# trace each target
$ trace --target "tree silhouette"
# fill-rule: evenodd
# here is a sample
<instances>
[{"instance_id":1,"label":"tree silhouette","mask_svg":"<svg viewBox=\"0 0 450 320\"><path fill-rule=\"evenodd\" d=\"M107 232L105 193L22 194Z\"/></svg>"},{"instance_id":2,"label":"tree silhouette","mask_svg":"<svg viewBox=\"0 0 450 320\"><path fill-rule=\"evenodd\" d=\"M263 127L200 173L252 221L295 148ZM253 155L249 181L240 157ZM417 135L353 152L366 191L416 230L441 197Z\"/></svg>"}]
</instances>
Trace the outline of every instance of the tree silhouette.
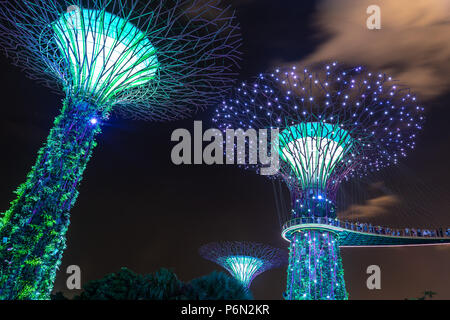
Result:
<instances>
[{"instance_id":1,"label":"tree silhouette","mask_svg":"<svg viewBox=\"0 0 450 320\"><path fill-rule=\"evenodd\" d=\"M142 275L136 273L126 268L122 268L119 272L109 274L100 279L91 281L87 283L83 286L83 292L72 299L77 300L246 300L253 299L251 293L237 280L221 272L214 272L208 275L195 279L188 283L184 283L178 279L174 272L163 268L158 271L154 274ZM52 295L52 300L68 300L60 291Z\"/></svg>"},{"instance_id":2,"label":"tree silhouette","mask_svg":"<svg viewBox=\"0 0 450 320\"><path fill-rule=\"evenodd\" d=\"M142 300L142 298L148 296L149 292L149 288L148 279L141 275L139 275L126 268L122 268L119 273L112 273L107 275L102 279L90 281L83 287L83 291L79 296L75 297L75 300Z\"/></svg>"},{"instance_id":3,"label":"tree silhouette","mask_svg":"<svg viewBox=\"0 0 450 320\"><path fill-rule=\"evenodd\" d=\"M424 301L427 297L431 299L432 299L434 295L438 294L437 293L430 290L426 290L428 291L424 291L423 294L423 299Z\"/></svg>"},{"instance_id":4,"label":"tree silhouette","mask_svg":"<svg viewBox=\"0 0 450 320\"><path fill-rule=\"evenodd\" d=\"M249 290L244 287L239 281L222 272L215 271L210 274L193 280L189 283L192 287L193 291L197 296L191 298L198 300L248 300L253 298Z\"/></svg>"},{"instance_id":5,"label":"tree silhouette","mask_svg":"<svg viewBox=\"0 0 450 320\"><path fill-rule=\"evenodd\" d=\"M429 290L427 290L422 293L423 295L421 297L415 298L407 298L404 300L426 300L427 298L432 299L434 295L437 295L437 293L433 291Z\"/></svg>"}]
</instances>

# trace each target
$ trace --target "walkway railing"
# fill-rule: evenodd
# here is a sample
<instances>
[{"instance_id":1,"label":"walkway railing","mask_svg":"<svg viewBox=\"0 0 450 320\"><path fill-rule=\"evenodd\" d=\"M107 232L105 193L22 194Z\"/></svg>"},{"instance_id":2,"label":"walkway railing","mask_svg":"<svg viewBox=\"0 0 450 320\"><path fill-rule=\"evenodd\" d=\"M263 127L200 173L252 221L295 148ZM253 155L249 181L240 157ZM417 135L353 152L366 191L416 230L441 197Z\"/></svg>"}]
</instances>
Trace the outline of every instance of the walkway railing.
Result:
<instances>
[{"instance_id":1,"label":"walkway railing","mask_svg":"<svg viewBox=\"0 0 450 320\"><path fill-rule=\"evenodd\" d=\"M304 217L300 218L296 218L288 221L283 225L283 231L290 227L303 224L323 224L350 230L367 233L392 236L415 237L450 237L450 228L442 229L444 228L432 229L406 228L401 229L399 228L391 228L379 226L374 226L371 224L355 222L341 221L337 219L322 217Z\"/></svg>"}]
</instances>

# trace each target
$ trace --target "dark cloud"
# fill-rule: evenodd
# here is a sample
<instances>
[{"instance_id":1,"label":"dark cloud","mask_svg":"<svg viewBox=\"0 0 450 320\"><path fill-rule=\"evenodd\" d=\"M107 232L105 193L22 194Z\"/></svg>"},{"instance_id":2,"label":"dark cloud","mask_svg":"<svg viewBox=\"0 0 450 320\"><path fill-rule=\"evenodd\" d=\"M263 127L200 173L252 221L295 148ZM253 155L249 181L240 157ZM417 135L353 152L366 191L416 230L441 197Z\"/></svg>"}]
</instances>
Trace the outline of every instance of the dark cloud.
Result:
<instances>
[{"instance_id":1,"label":"dark cloud","mask_svg":"<svg viewBox=\"0 0 450 320\"><path fill-rule=\"evenodd\" d=\"M364 204L360 205L351 205L348 209L344 211L339 214L342 218L351 220L356 219L364 219L376 217L381 215L388 214L393 207L400 204L400 200L397 196L393 195L382 195L382 196L374 198L367 200Z\"/></svg>"},{"instance_id":2,"label":"dark cloud","mask_svg":"<svg viewBox=\"0 0 450 320\"><path fill-rule=\"evenodd\" d=\"M393 76L416 91L424 98L430 98L443 93L448 90L450 83L448 75L450 71L450 41L450 0L417 0L413 1L405 0L377 0L323 0L319 7L315 18L315 22L320 34L327 36L327 40L305 59L300 61L301 65L309 64L325 60L336 60L344 63L365 65L376 70L381 70ZM377 4L381 10L381 30L369 30L365 22L369 16L366 12L367 6Z\"/></svg>"}]
</instances>

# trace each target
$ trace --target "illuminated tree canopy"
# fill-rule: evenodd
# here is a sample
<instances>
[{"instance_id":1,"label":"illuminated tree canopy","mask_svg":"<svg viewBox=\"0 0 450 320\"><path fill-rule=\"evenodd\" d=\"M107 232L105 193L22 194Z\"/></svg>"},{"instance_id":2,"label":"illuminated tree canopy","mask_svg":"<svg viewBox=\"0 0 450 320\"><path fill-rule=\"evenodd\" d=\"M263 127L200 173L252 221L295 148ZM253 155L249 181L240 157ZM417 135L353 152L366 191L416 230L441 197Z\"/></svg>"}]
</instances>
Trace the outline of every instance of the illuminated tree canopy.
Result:
<instances>
[{"instance_id":1,"label":"illuminated tree canopy","mask_svg":"<svg viewBox=\"0 0 450 320\"><path fill-rule=\"evenodd\" d=\"M223 130L229 128L246 130L251 128L258 129L279 128L279 151L281 160L279 173L276 177L283 179L289 187L297 211L310 209L308 216L315 215L311 207L307 208L301 199L312 198L334 202L337 189L341 181L354 177L359 177L373 171L395 164L411 150L415 148L415 140L422 128L424 120L424 109L417 101L413 93L386 74L367 71L362 67L348 67L331 63L315 67L311 70L293 68L279 69L272 73L261 74L252 82L244 82L234 90L233 94L222 102L217 109L212 120ZM250 146L250 148L258 148L258 143ZM303 204L303 209L296 207ZM317 212L321 217L324 213Z\"/></svg>"},{"instance_id":2,"label":"illuminated tree canopy","mask_svg":"<svg viewBox=\"0 0 450 320\"><path fill-rule=\"evenodd\" d=\"M328 177L332 174L335 167L340 164L341 159L351 151L352 143L352 139L346 131L339 128L338 126L320 122L307 122L286 128L279 134L280 144L280 155L284 161L289 163L293 171L304 189L316 187L324 189L328 181Z\"/></svg>"},{"instance_id":3,"label":"illuminated tree canopy","mask_svg":"<svg viewBox=\"0 0 450 320\"><path fill-rule=\"evenodd\" d=\"M84 96L97 98L99 104L106 103L125 90L142 85L156 78L158 70L158 63L157 52L145 34L134 26L128 21L105 11L97 10L77 9L64 14L51 25L55 35L54 41L62 58L69 63L72 91Z\"/></svg>"},{"instance_id":4,"label":"illuminated tree canopy","mask_svg":"<svg viewBox=\"0 0 450 320\"><path fill-rule=\"evenodd\" d=\"M219 243L212 243L202 246L199 250L200 255L204 258L220 265L224 268L234 277L242 283L246 288L250 287L251 283L256 276L270 269L280 267L287 264L287 253L285 250L274 248L270 246L257 243L247 242L221 242Z\"/></svg>"},{"instance_id":5,"label":"illuminated tree canopy","mask_svg":"<svg viewBox=\"0 0 450 320\"><path fill-rule=\"evenodd\" d=\"M18 1L3 1L0 7L0 42L7 55L32 78L39 80L51 88L60 88L69 96L80 96L103 108L114 105L114 112L127 117L149 120L164 120L185 117L199 109L209 106L228 90L240 60L239 50L241 39L238 25L233 14L216 0L173 1L169 0L73 0L22 0Z\"/></svg>"}]
</instances>

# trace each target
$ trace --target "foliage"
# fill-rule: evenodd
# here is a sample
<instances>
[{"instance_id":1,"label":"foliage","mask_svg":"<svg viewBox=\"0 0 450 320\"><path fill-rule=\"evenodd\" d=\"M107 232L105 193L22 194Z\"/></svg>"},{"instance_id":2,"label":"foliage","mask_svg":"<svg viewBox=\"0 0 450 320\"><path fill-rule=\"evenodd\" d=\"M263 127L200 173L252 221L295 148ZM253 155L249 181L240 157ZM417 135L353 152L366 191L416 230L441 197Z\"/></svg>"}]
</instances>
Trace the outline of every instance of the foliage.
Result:
<instances>
[{"instance_id":1,"label":"foliage","mask_svg":"<svg viewBox=\"0 0 450 320\"><path fill-rule=\"evenodd\" d=\"M148 296L149 292L149 281L144 276L136 274L128 269L123 268L120 272L106 275L105 277L99 280L94 280L86 284L83 288L84 289L80 296L76 297L77 300L142 300L142 298Z\"/></svg>"},{"instance_id":2,"label":"foliage","mask_svg":"<svg viewBox=\"0 0 450 320\"><path fill-rule=\"evenodd\" d=\"M342 261L340 256L338 242L333 234L328 232L315 230L305 230L307 231L295 233L291 242L290 253L290 262L287 275L287 289L285 295L285 299L292 300L348 300L348 295L346 291Z\"/></svg>"},{"instance_id":3,"label":"foliage","mask_svg":"<svg viewBox=\"0 0 450 320\"><path fill-rule=\"evenodd\" d=\"M60 115L56 118L52 129L43 148L39 150L36 162L26 180L16 191L17 197L11 204L10 208L0 218L0 299L48 299L53 286L53 282L65 247L65 236L69 223L69 213L77 198L78 194L77 189L81 181L87 163L96 145L95 138L101 131L99 125L90 123L92 118L102 118L106 115L98 114L97 108L85 102L67 99Z\"/></svg>"},{"instance_id":4,"label":"foliage","mask_svg":"<svg viewBox=\"0 0 450 320\"><path fill-rule=\"evenodd\" d=\"M83 291L80 295L75 297L74 300L233 300L252 299L251 293L236 280L224 273L218 272L214 272L208 275L195 279L188 283L181 282L172 271L165 269L161 269L154 274L140 275L126 268L122 268L119 272L109 274L101 279L91 281L83 286ZM51 296L53 300L60 300L65 299L63 293L57 293Z\"/></svg>"},{"instance_id":5,"label":"foliage","mask_svg":"<svg viewBox=\"0 0 450 320\"><path fill-rule=\"evenodd\" d=\"M215 271L210 274L193 280L190 282L193 292L196 296L191 297L192 299L203 300L248 300L253 298L249 290L242 285L239 281L232 277L230 277L226 274L222 272L217 272Z\"/></svg>"},{"instance_id":6,"label":"foliage","mask_svg":"<svg viewBox=\"0 0 450 320\"><path fill-rule=\"evenodd\" d=\"M62 292L57 292L53 294L51 294L51 300L58 301L63 301L70 300L66 298Z\"/></svg>"},{"instance_id":7,"label":"foliage","mask_svg":"<svg viewBox=\"0 0 450 320\"><path fill-rule=\"evenodd\" d=\"M427 298L432 299L434 295L437 295L437 293L430 290L427 290L423 292L421 297L415 298L407 298L404 300L427 300Z\"/></svg>"}]
</instances>

